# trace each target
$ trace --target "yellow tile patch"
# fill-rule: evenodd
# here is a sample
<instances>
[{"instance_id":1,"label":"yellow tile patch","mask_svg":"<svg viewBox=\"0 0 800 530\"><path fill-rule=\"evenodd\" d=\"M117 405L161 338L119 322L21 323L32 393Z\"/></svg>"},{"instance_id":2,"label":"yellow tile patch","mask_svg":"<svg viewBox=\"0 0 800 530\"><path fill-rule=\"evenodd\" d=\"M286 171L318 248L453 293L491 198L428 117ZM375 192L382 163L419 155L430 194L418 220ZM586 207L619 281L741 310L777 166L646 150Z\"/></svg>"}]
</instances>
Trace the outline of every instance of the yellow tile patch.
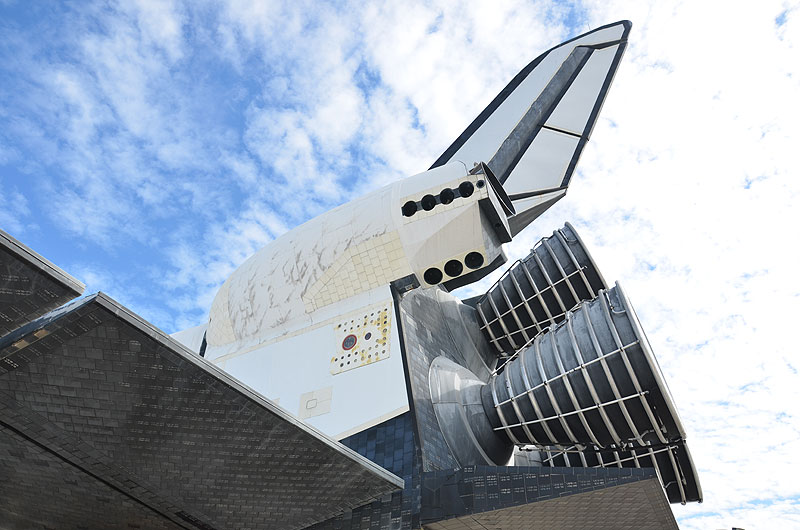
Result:
<instances>
[{"instance_id":1,"label":"yellow tile patch","mask_svg":"<svg viewBox=\"0 0 800 530\"><path fill-rule=\"evenodd\" d=\"M351 247L340 256L305 293L303 300L308 313L325 306L388 283L411 273L410 266L402 251L402 245L397 232L391 232L373 238Z\"/></svg>"}]
</instances>

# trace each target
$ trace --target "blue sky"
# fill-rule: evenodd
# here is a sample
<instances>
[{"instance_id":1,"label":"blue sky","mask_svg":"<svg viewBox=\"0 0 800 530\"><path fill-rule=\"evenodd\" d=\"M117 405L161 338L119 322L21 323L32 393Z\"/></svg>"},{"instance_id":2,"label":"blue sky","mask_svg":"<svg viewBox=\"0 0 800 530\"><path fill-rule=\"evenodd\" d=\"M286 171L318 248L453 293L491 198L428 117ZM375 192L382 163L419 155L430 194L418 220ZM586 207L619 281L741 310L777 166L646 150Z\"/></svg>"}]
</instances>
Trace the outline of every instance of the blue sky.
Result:
<instances>
[{"instance_id":1,"label":"blue sky","mask_svg":"<svg viewBox=\"0 0 800 530\"><path fill-rule=\"evenodd\" d=\"M796 273L800 191L796 143L800 135L800 18L797 2L769 1L734 10L727 3L619 2L409 2L383 4L296 2L3 2L0 11L0 227L86 283L88 292L102 290L170 333L201 323L221 282L253 252L288 229L321 212L396 179L425 170L520 68L542 51L592 27L625 18L633 21L630 46L568 196L511 245L510 255L522 258L537 240L568 220L575 224L608 279L622 282L638 311L681 411L706 497L705 504L673 508L683 528L800 528L800 382L793 330L800 305L800 285Z\"/></svg>"}]
</instances>

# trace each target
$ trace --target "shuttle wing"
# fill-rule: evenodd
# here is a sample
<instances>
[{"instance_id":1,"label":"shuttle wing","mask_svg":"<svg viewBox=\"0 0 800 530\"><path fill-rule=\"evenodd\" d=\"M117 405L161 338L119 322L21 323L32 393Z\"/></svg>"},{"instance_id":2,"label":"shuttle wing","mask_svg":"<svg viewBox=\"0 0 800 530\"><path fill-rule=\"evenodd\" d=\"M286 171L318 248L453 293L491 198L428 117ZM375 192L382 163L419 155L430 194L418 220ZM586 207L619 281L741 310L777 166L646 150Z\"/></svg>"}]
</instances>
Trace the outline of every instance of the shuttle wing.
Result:
<instances>
[{"instance_id":1,"label":"shuttle wing","mask_svg":"<svg viewBox=\"0 0 800 530\"><path fill-rule=\"evenodd\" d=\"M232 377L191 352L101 292L58 309L0 338L0 477L3 520L13 527L193 529L210 530L245 528L300 530L403 488L402 479L300 421Z\"/></svg>"},{"instance_id":2,"label":"shuttle wing","mask_svg":"<svg viewBox=\"0 0 800 530\"><path fill-rule=\"evenodd\" d=\"M558 200L564 196L581 153L589 138L626 46L631 25L629 21L621 21L601 27L570 40L546 52L527 65L494 99L443 154L437 159L432 168L454 161L460 161L470 167L479 162L486 162L512 199L516 212L509 220L511 231L515 235Z\"/></svg>"},{"instance_id":3,"label":"shuttle wing","mask_svg":"<svg viewBox=\"0 0 800 530\"><path fill-rule=\"evenodd\" d=\"M86 286L5 232L0 229L0 338L5 335L82 294Z\"/></svg>"}]
</instances>

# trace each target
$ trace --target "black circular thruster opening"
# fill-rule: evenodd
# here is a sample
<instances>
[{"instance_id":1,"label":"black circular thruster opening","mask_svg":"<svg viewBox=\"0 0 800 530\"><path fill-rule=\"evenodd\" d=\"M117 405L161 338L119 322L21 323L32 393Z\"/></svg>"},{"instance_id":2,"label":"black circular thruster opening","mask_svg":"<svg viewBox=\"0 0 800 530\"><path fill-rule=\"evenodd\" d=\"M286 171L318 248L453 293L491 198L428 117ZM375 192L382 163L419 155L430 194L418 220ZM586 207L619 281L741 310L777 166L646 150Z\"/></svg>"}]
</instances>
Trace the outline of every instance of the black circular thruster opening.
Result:
<instances>
[{"instance_id":1,"label":"black circular thruster opening","mask_svg":"<svg viewBox=\"0 0 800 530\"><path fill-rule=\"evenodd\" d=\"M430 285L435 285L441 282L443 278L443 273L437 268L433 267L426 270L424 274L424 280Z\"/></svg>"},{"instance_id":2,"label":"black circular thruster opening","mask_svg":"<svg viewBox=\"0 0 800 530\"><path fill-rule=\"evenodd\" d=\"M478 269L483 265L484 261L484 257L480 253L476 252L471 252L466 255L464 262L470 269Z\"/></svg>"},{"instance_id":3,"label":"black circular thruster opening","mask_svg":"<svg viewBox=\"0 0 800 530\"><path fill-rule=\"evenodd\" d=\"M417 205L415 201L407 201L402 207L402 212L404 216L409 217L413 216L417 210Z\"/></svg>"},{"instance_id":4,"label":"black circular thruster opening","mask_svg":"<svg viewBox=\"0 0 800 530\"><path fill-rule=\"evenodd\" d=\"M461 262L457 260L450 260L445 264L444 269L445 273L451 277L456 277L460 275L463 271L463 266Z\"/></svg>"},{"instance_id":5,"label":"black circular thruster opening","mask_svg":"<svg viewBox=\"0 0 800 530\"><path fill-rule=\"evenodd\" d=\"M421 200L421 205L424 210L429 211L433 209L436 205L436 198L432 195L427 193Z\"/></svg>"},{"instance_id":6,"label":"black circular thruster opening","mask_svg":"<svg viewBox=\"0 0 800 530\"><path fill-rule=\"evenodd\" d=\"M449 188L446 188L441 191L439 195L441 203L446 205L452 203L455 197L455 194L453 190Z\"/></svg>"},{"instance_id":7,"label":"black circular thruster opening","mask_svg":"<svg viewBox=\"0 0 800 530\"><path fill-rule=\"evenodd\" d=\"M365 336L365 340L369 340L371 337L372 335L369 331Z\"/></svg>"},{"instance_id":8,"label":"black circular thruster opening","mask_svg":"<svg viewBox=\"0 0 800 530\"><path fill-rule=\"evenodd\" d=\"M485 185L485 181L483 180L478 180L476 183L476 185L479 189L484 187Z\"/></svg>"},{"instance_id":9,"label":"black circular thruster opening","mask_svg":"<svg viewBox=\"0 0 800 530\"><path fill-rule=\"evenodd\" d=\"M461 183L458 188L460 193L461 197L468 197L472 195L474 191L474 186L471 182L467 181Z\"/></svg>"}]
</instances>

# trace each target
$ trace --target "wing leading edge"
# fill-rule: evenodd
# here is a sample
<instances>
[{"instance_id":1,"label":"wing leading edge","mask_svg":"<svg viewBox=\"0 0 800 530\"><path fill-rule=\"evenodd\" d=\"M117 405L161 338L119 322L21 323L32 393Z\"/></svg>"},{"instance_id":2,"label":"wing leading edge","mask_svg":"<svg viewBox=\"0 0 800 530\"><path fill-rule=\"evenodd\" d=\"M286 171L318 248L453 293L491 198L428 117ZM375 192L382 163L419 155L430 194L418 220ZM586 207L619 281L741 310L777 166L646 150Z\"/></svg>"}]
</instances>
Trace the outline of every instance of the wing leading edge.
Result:
<instances>
[{"instance_id":1,"label":"wing leading edge","mask_svg":"<svg viewBox=\"0 0 800 530\"><path fill-rule=\"evenodd\" d=\"M514 236L558 200L564 196L582 151L588 141L626 46L631 25L630 21L621 21L601 27L570 40L542 54L523 69L494 99L443 154L437 159L432 168L454 161L460 161L470 166L478 162L486 162L510 196L517 213L508 220Z\"/></svg>"}]
</instances>

